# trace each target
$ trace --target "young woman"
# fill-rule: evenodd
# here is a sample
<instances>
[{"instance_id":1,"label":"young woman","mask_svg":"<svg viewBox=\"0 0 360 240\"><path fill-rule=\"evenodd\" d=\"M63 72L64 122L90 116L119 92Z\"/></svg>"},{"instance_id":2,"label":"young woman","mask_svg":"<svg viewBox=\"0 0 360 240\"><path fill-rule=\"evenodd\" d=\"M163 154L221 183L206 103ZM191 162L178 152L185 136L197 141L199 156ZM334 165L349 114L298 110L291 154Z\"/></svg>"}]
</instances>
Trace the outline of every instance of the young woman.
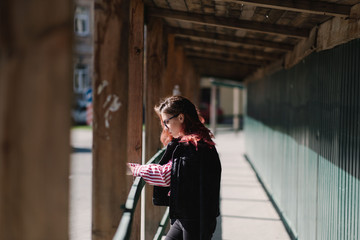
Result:
<instances>
[{"instance_id":1,"label":"young woman","mask_svg":"<svg viewBox=\"0 0 360 240\"><path fill-rule=\"evenodd\" d=\"M194 104L186 98L179 96L173 96L166 99L162 102L155 109L161 121L163 129L161 136L162 143L167 146L166 151L158 164L142 165L130 163L128 164L134 176L141 176L149 184L154 185L153 202L156 205L169 206L170 210L171 227L166 236L166 240L184 239L205 240L211 239L216 226L216 218L219 214L219 201L221 170L221 166L218 154L215 147L215 143L212 141L213 135L203 124L203 120Z\"/></svg>"}]
</instances>

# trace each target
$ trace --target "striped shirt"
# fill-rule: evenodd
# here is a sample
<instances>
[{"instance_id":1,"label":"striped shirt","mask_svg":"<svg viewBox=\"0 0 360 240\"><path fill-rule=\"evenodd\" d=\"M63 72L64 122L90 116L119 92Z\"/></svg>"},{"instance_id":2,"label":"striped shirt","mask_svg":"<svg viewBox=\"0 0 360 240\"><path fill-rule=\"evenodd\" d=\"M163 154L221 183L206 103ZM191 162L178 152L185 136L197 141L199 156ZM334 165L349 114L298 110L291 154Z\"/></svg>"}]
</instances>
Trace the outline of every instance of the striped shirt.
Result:
<instances>
[{"instance_id":1,"label":"striped shirt","mask_svg":"<svg viewBox=\"0 0 360 240\"><path fill-rule=\"evenodd\" d=\"M133 176L136 177L141 177L145 180L144 181L151 185L159 186L164 187L170 187L171 177L172 160L170 160L167 164L163 165L155 164L140 165L140 164L129 163L130 166L134 168L133 171Z\"/></svg>"}]
</instances>

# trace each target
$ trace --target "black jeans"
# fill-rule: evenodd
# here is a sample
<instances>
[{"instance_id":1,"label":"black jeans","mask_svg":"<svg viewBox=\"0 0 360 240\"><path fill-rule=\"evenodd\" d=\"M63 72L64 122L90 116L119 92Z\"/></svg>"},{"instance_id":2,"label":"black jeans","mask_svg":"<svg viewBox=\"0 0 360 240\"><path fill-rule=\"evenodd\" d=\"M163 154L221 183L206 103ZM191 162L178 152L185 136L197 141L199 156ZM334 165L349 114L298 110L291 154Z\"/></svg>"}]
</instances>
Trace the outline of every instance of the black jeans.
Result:
<instances>
[{"instance_id":1,"label":"black jeans","mask_svg":"<svg viewBox=\"0 0 360 240\"><path fill-rule=\"evenodd\" d=\"M202 230L202 233L200 233L200 225L199 220L187 220L181 219L171 220L171 226L169 231L166 236L165 240L209 240L211 239L216 226L216 218L214 218L206 228Z\"/></svg>"}]
</instances>

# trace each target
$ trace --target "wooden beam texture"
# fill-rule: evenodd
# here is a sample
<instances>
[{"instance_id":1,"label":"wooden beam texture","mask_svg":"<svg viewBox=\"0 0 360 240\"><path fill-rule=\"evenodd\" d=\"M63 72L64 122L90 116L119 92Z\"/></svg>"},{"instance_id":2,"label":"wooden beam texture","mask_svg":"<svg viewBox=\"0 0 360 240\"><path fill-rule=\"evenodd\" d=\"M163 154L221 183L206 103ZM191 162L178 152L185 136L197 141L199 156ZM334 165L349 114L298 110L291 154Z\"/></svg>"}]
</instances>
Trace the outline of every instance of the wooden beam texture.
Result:
<instances>
[{"instance_id":1,"label":"wooden beam texture","mask_svg":"<svg viewBox=\"0 0 360 240\"><path fill-rule=\"evenodd\" d=\"M263 78L266 76L268 76L284 68L284 62L283 60L279 60L279 61L274 62L269 65L266 66L258 69L251 74L247 75L245 79L244 78L244 83L247 84L252 81L255 81Z\"/></svg>"},{"instance_id":2,"label":"wooden beam texture","mask_svg":"<svg viewBox=\"0 0 360 240\"><path fill-rule=\"evenodd\" d=\"M202 49L206 49L218 51L225 53L234 54L234 55L243 56L256 59L273 60L277 59L282 57L282 55L272 53L268 53L263 51L252 49L246 49L242 48L232 47L216 44L204 42L195 41L187 40L189 39L176 38L176 39L175 43L186 47L194 47Z\"/></svg>"},{"instance_id":3,"label":"wooden beam texture","mask_svg":"<svg viewBox=\"0 0 360 240\"><path fill-rule=\"evenodd\" d=\"M243 65L242 63L227 62L220 60L206 58L198 57L192 57L188 59L196 66L196 67L201 76L208 76L215 77L224 78L228 79L241 80L255 70L257 67Z\"/></svg>"},{"instance_id":4,"label":"wooden beam texture","mask_svg":"<svg viewBox=\"0 0 360 240\"><path fill-rule=\"evenodd\" d=\"M186 83L184 76L194 69L188 69L184 68L185 61L185 57L183 49L181 46L175 46L175 39L174 35L167 35L167 55L166 70L164 74L163 85L163 93L167 96L171 96L175 85L179 85L182 95L185 95L184 91Z\"/></svg>"},{"instance_id":5,"label":"wooden beam texture","mask_svg":"<svg viewBox=\"0 0 360 240\"><path fill-rule=\"evenodd\" d=\"M167 61L165 75L164 73L163 89L165 96L172 95L175 84L180 87L180 91L182 95L187 97L195 102L197 101L196 96L198 95L199 85L199 80L196 74L196 70L189 62L184 54L184 50L182 46L175 45L175 39L174 35L167 35Z\"/></svg>"},{"instance_id":6,"label":"wooden beam texture","mask_svg":"<svg viewBox=\"0 0 360 240\"><path fill-rule=\"evenodd\" d=\"M352 18L348 19L334 18L321 24L319 27L318 32L316 39L317 44L317 51L320 51L332 48L338 45L343 44L354 39L360 38L360 4L358 4L353 6L351 11L352 15Z\"/></svg>"},{"instance_id":7,"label":"wooden beam texture","mask_svg":"<svg viewBox=\"0 0 360 240\"><path fill-rule=\"evenodd\" d=\"M95 0L95 25L94 68L94 73L93 84L94 88L93 105L94 112L93 127L93 184L92 213L92 240L107 240L112 239L118 226L123 211L121 207L125 202L128 194L129 187L132 181L132 177L126 175L127 170L126 163L128 160L128 147L130 143L128 140L128 112L130 111L128 102L129 86L129 42L130 0L115 0L109 1L99 0ZM138 58L134 56L133 62L137 62ZM135 162L138 159L130 159ZM134 37L134 45L136 41Z\"/></svg>"},{"instance_id":8,"label":"wooden beam texture","mask_svg":"<svg viewBox=\"0 0 360 240\"><path fill-rule=\"evenodd\" d=\"M237 43L250 46L262 47L266 48L270 48L283 51L292 51L294 47L293 45L285 43L268 41L259 39L248 38L244 37L236 37L223 34L219 34L210 32L197 31L188 29L175 28L169 27L168 29L167 27L167 32L171 34L175 34L177 36L193 37L207 39L222 41L229 42Z\"/></svg>"},{"instance_id":9,"label":"wooden beam texture","mask_svg":"<svg viewBox=\"0 0 360 240\"><path fill-rule=\"evenodd\" d=\"M127 158L131 162L142 163L142 135L143 127L142 129L143 121L143 74L144 52L144 5L143 0L131 0L130 5L129 53L129 58L128 105L128 115L127 150ZM131 238L129 239L136 240L141 238L141 200L139 200L134 216L132 225Z\"/></svg>"},{"instance_id":10,"label":"wooden beam texture","mask_svg":"<svg viewBox=\"0 0 360 240\"><path fill-rule=\"evenodd\" d=\"M254 81L262 78L267 75L270 75L276 71L284 68L288 69L294 66L307 56L313 52L326 50L360 37L360 23L359 19L360 13L360 4L357 4L351 7L350 19L333 18L313 28L310 33L309 38L301 40L294 48L292 52L288 53L282 61L275 62L263 68L258 69L255 73L245 79L246 82Z\"/></svg>"},{"instance_id":11,"label":"wooden beam texture","mask_svg":"<svg viewBox=\"0 0 360 240\"><path fill-rule=\"evenodd\" d=\"M320 1L302 0L291 1L289 0L229 0L232 2L259 7L269 8L282 10L299 12L315 14L321 15L325 15L341 17L349 17L350 13L351 5L336 4L336 3ZM222 0L217 1L222 3Z\"/></svg>"},{"instance_id":12,"label":"wooden beam texture","mask_svg":"<svg viewBox=\"0 0 360 240\"><path fill-rule=\"evenodd\" d=\"M160 98L164 96L163 91L163 82L166 63L165 64L166 48L166 40L163 31L163 19L157 18L150 18L147 24L146 53L146 57L145 61L146 65L145 90L144 92L146 101L145 116L145 161L149 160L155 153L163 147L160 141L161 126L160 121L154 110L154 106L158 104L160 100ZM145 201L145 239L148 240L153 239L155 233L158 227L162 217L165 211L165 207L154 206L152 202L153 192L153 186L147 185L145 187L146 198Z\"/></svg>"},{"instance_id":13,"label":"wooden beam texture","mask_svg":"<svg viewBox=\"0 0 360 240\"><path fill-rule=\"evenodd\" d=\"M301 40L290 54L288 52L284 58L284 68L288 69L294 66L300 62L303 59L314 51L316 50L316 40L318 37L318 27L314 27L312 30L308 39Z\"/></svg>"},{"instance_id":14,"label":"wooden beam texture","mask_svg":"<svg viewBox=\"0 0 360 240\"><path fill-rule=\"evenodd\" d=\"M40 1L30 0L25 1L11 0L1 0L0 6L0 147L0 239L69 239L69 197L70 129L71 125L70 110L72 96L73 32L73 1L69 0Z\"/></svg>"},{"instance_id":15,"label":"wooden beam texture","mask_svg":"<svg viewBox=\"0 0 360 240\"><path fill-rule=\"evenodd\" d=\"M265 65L269 63L269 61L259 60L248 58L240 57L233 54L223 54L219 53L207 52L206 50L200 51L199 51L192 49L185 49L185 52L186 56L191 57L197 57L213 59L217 60L221 60L227 62L229 62L240 63L244 65L261 66Z\"/></svg>"},{"instance_id":16,"label":"wooden beam texture","mask_svg":"<svg viewBox=\"0 0 360 240\"><path fill-rule=\"evenodd\" d=\"M276 35L280 35L288 37L301 38L307 38L309 35L309 30L307 29L293 27L284 25L280 25L272 24L261 22L256 22L248 20L242 20L233 18L219 17L215 17L211 15L206 15L165 9L155 8L149 8L147 12L149 16L153 16L172 19L176 20L196 23L206 25L220 27L235 29L241 29L254 32L264 33Z\"/></svg>"}]
</instances>

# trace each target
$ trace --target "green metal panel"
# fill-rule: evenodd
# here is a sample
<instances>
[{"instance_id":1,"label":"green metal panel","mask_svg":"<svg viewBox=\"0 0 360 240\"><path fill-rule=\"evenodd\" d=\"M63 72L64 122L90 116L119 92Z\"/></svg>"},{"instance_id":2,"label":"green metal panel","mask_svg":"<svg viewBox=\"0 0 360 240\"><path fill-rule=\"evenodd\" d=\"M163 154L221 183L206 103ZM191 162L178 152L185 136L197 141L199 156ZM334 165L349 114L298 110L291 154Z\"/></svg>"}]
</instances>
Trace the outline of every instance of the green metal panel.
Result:
<instances>
[{"instance_id":1,"label":"green metal panel","mask_svg":"<svg viewBox=\"0 0 360 240\"><path fill-rule=\"evenodd\" d=\"M291 69L278 72L262 80L251 83L247 86L248 98L247 115L244 120L246 151L247 156L256 170L274 201L277 205L292 231L294 238L306 240L356 240L360 238L360 112L360 40L355 40L351 42L327 51L312 54L296 66Z\"/></svg>"}]
</instances>

